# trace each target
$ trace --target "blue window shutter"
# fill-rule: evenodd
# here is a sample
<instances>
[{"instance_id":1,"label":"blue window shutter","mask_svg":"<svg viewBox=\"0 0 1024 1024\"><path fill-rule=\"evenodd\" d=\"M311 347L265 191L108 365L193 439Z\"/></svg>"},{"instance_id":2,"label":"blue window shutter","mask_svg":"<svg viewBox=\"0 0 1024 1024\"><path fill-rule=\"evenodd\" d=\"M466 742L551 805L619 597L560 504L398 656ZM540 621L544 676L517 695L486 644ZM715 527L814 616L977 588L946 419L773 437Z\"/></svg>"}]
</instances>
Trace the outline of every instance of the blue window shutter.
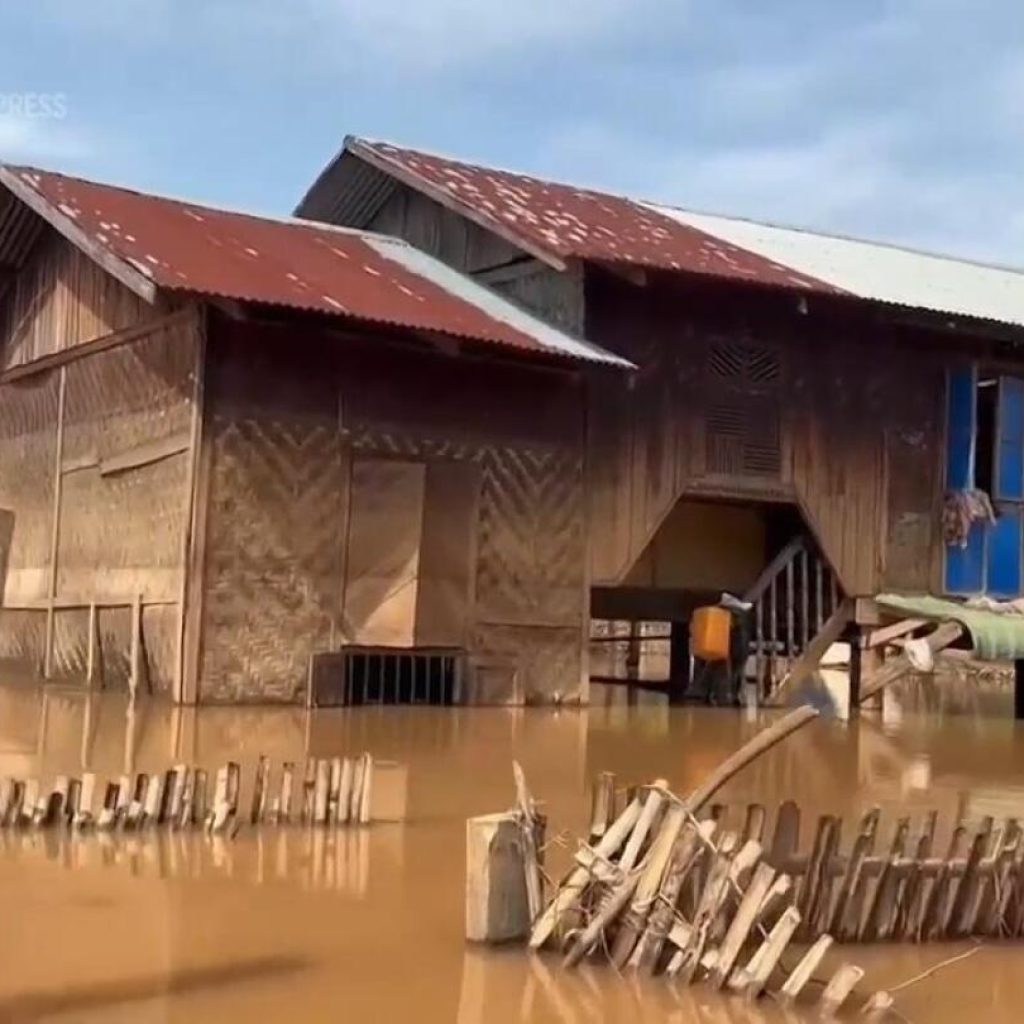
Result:
<instances>
[{"instance_id":1,"label":"blue window shutter","mask_svg":"<svg viewBox=\"0 0 1024 1024\"><path fill-rule=\"evenodd\" d=\"M950 489L965 489L973 486L973 466L975 403L975 374L973 368L950 370L948 383L946 487Z\"/></svg>"},{"instance_id":2,"label":"blue window shutter","mask_svg":"<svg viewBox=\"0 0 1024 1024\"><path fill-rule=\"evenodd\" d=\"M1024 381L1010 377L1001 377L999 384L997 472L995 490L997 499L1024 499Z\"/></svg>"},{"instance_id":3,"label":"blue window shutter","mask_svg":"<svg viewBox=\"0 0 1024 1024\"><path fill-rule=\"evenodd\" d=\"M1021 512L1018 506L1003 506L998 509L997 523L990 527L987 546L987 592L993 596L1003 598L1016 598L1021 592Z\"/></svg>"},{"instance_id":4,"label":"blue window shutter","mask_svg":"<svg viewBox=\"0 0 1024 1024\"><path fill-rule=\"evenodd\" d=\"M972 595L982 593L984 586L986 523L976 522L971 526L966 547L950 546L946 547L946 593L961 595Z\"/></svg>"}]
</instances>

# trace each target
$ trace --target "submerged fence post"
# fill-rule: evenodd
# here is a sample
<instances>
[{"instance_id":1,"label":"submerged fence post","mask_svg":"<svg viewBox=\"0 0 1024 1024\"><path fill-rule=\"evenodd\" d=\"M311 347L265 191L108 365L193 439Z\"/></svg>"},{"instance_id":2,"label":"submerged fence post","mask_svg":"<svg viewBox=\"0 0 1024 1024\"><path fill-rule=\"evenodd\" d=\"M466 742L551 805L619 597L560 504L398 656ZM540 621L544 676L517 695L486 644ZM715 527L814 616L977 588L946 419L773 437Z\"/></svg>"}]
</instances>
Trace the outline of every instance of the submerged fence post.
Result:
<instances>
[{"instance_id":1,"label":"submerged fence post","mask_svg":"<svg viewBox=\"0 0 1024 1024\"><path fill-rule=\"evenodd\" d=\"M524 848L521 823L515 811L471 818L467 821L466 916L466 938L472 941L495 943L524 940L529 936L531 925L525 871Z\"/></svg>"}]
</instances>

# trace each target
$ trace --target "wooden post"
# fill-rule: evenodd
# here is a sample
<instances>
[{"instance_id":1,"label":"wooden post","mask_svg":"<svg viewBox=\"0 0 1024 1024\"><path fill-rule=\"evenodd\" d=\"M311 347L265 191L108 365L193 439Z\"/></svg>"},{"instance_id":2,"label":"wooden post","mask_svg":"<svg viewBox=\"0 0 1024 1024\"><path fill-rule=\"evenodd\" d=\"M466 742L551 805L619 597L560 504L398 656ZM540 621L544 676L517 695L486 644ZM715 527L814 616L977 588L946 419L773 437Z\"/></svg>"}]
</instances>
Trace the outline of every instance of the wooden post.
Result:
<instances>
[{"instance_id":1,"label":"wooden post","mask_svg":"<svg viewBox=\"0 0 1024 1024\"><path fill-rule=\"evenodd\" d=\"M833 943L833 939L829 934L824 934L807 950L803 957L793 970L783 985L780 995L781 1000L784 1004L790 1004L795 1001L809 981Z\"/></svg>"},{"instance_id":2,"label":"wooden post","mask_svg":"<svg viewBox=\"0 0 1024 1024\"><path fill-rule=\"evenodd\" d=\"M174 687L175 703L196 704L198 699L198 682L200 662L200 639L204 585L205 551L212 455L212 445L204 430L204 415L207 355L207 322L205 312L201 310L192 314L187 322L194 330L196 339L189 446L188 450L183 512L187 526L182 535L181 562L181 582L178 605L179 616Z\"/></svg>"},{"instance_id":3,"label":"wooden post","mask_svg":"<svg viewBox=\"0 0 1024 1024\"><path fill-rule=\"evenodd\" d=\"M1020 720L1024 719L1024 659L1019 659L1014 662L1014 715L1015 719Z\"/></svg>"},{"instance_id":4,"label":"wooden post","mask_svg":"<svg viewBox=\"0 0 1024 1024\"><path fill-rule=\"evenodd\" d=\"M862 645L861 632L859 628L855 628L850 635L849 687L848 710L848 715L851 719L859 713L861 701L862 666Z\"/></svg>"},{"instance_id":5,"label":"wooden post","mask_svg":"<svg viewBox=\"0 0 1024 1024\"><path fill-rule=\"evenodd\" d=\"M95 602L90 602L88 616L87 663L86 670L86 680L89 687L93 686L95 680L97 645L97 607Z\"/></svg>"},{"instance_id":6,"label":"wooden post","mask_svg":"<svg viewBox=\"0 0 1024 1024\"><path fill-rule=\"evenodd\" d=\"M531 926L526 887L521 825L517 811L471 818L467 821L466 934L470 941L496 943L527 939Z\"/></svg>"},{"instance_id":7,"label":"wooden post","mask_svg":"<svg viewBox=\"0 0 1024 1024\"><path fill-rule=\"evenodd\" d=\"M588 844L593 846L603 837L615 816L615 795L616 777L614 772L602 772L594 781L592 793L592 806L590 830Z\"/></svg>"},{"instance_id":8,"label":"wooden post","mask_svg":"<svg viewBox=\"0 0 1024 1024\"><path fill-rule=\"evenodd\" d=\"M358 823L364 825L371 823L372 815L372 795L374 768L373 756L366 752L363 756L363 763L362 786L360 796Z\"/></svg>"},{"instance_id":9,"label":"wooden post","mask_svg":"<svg viewBox=\"0 0 1024 1024\"><path fill-rule=\"evenodd\" d=\"M141 602L141 595L137 594L133 596L131 612L131 637L129 687L131 702L135 701L141 676L142 609Z\"/></svg>"},{"instance_id":10,"label":"wooden post","mask_svg":"<svg viewBox=\"0 0 1024 1024\"><path fill-rule=\"evenodd\" d=\"M669 704L683 704L691 682L691 660L689 622L672 621L671 625L670 644L670 661Z\"/></svg>"},{"instance_id":11,"label":"wooden post","mask_svg":"<svg viewBox=\"0 0 1024 1024\"><path fill-rule=\"evenodd\" d=\"M834 974L822 994L819 1005L821 1015L827 1019L833 1017L845 1001L857 984L864 977L864 970L856 965L846 963L842 965Z\"/></svg>"},{"instance_id":12,"label":"wooden post","mask_svg":"<svg viewBox=\"0 0 1024 1024\"><path fill-rule=\"evenodd\" d=\"M66 366L61 366L58 381L58 399L54 461L52 477L53 499L48 574L47 615L44 641L43 676L47 679L51 678L53 665L53 647L55 628L55 602L56 598L62 497L64 424L66 399Z\"/></svg>"}]
</instances>

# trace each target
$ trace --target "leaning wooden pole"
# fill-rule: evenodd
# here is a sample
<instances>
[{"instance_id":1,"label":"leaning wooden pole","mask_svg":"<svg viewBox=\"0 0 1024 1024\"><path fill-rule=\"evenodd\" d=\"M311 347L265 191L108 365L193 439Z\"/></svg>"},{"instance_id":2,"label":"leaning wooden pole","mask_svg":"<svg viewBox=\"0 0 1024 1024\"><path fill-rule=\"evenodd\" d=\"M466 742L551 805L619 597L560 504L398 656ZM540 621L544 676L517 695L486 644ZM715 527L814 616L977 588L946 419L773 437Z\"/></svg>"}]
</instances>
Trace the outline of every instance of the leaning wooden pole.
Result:
<instances>
[{"instance_id":1,"label":"leaning wooden pole","mask_svg":"<svg viewBox=\"0 0 1024 1024\"><path fill-rule=\"evenodd\" d=\"M802 706L788 713L749 741L719 766L703 783L690 793L684 802L691 813L696 815L723 786L748 765L770 749L818 717L819 712L811 706Z\"/></svg>"},{"instance_id":2,"label":"leaning wooden pole","mask_svg":"<svg viewBox=\"0 0 1024 1024\"><path fill-rule=\"evenodd\" d=\"M904 675L914 670L914 665L905 653L889 662L861 686L860 704L879 693L886 687ZM944 622L924 639L931 655L935 654L951 645L964 635L965 629L959 622Z\"/></svg>"}]
</instances>

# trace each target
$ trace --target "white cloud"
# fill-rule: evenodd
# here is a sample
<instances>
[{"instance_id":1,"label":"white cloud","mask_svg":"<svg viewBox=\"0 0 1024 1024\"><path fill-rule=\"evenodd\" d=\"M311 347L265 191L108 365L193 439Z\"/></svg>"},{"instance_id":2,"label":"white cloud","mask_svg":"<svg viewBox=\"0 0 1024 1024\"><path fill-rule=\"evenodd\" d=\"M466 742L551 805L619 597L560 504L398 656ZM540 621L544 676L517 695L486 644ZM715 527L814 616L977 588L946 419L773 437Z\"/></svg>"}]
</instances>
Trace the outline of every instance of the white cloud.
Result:
<instances>
[{"instance_id":1,"label":"white cloud","mask_svg":"<svg viewBox=\"0 0 1024 1024\"><path fill-rule=\"evenodd\" d=\"M64 120L57 118L30 117L0 114L0 161L13 163L52 160L75 160L89 156L93 148L88 139L69 126Z\"/></svg>"},{"instance_id":2,"label":"white cloud","mask_svg":"<svg viewBox=\"0 0 1024 1024\"><path fill-rule=\"evenodd\" d=\"M287 50L296 60L325 62L341 73L349 65L373 64L393 75L433 74L485 67L496 59L529 62L536 47L553 59L571 52L583 52L598 42L621 40L623 33L641 34L657 25L661 32L685 24L688 0L498 0L290 0L116 0L100 0L95 4L82 4L80 0L36 0L53 24L67 29L119 36L136 44L177 39L193 47L237 51L240 43L261 36L270 50Z\"/></svg>"}]
</instances>

